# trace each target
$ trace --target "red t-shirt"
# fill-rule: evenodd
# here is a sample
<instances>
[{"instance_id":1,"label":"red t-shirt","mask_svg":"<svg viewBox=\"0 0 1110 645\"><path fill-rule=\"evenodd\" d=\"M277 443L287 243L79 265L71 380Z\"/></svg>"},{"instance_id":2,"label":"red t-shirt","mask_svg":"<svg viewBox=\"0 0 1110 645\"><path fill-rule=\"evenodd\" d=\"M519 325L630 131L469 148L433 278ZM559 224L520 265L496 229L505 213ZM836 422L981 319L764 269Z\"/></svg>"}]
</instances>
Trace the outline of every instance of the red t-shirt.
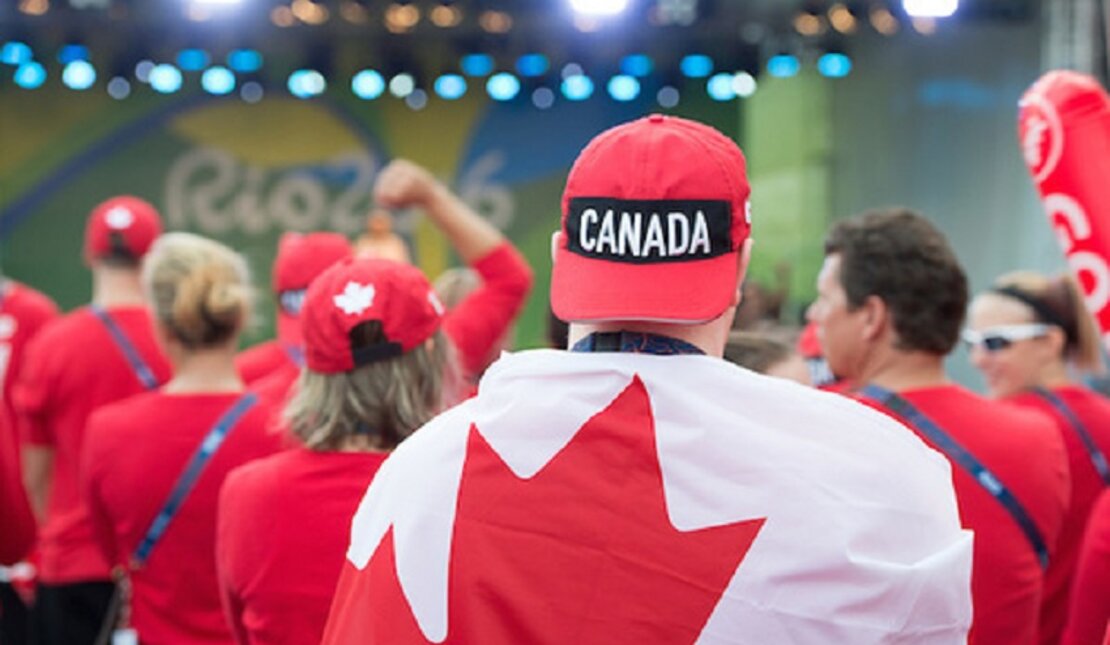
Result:
<instances>
[{"instance_id":1,"label":"red t-shirt","mask_svg":"<svg viewBox=\"0 0 1110 645\"><path fill-rule=\"evenodd\" d=\"M10 416L7 410L0 406L0 438L5 440L0 440L0 528L0 565L11 565L27 555L34 541L35 531L35 522L26 497L24 487L20 476L21 472L16 443L5 439L12 434Z\"/></svg>"},{"instance_id":2,"label":"red t-shirt","mask_svg":"<svg viewBox=\"0 0 1110 645\"><path fill-rule=\"evenodd\" d=\"M349 542L351 520L368 485L387 456L381 453L317 452L299 448L240 467L229 476L220 497L217 543L217 557L221 591L233 632L239 643L257 645L319 643Z\"/></svg>"},{"instance_id":3,"label":"red t-shirt","mask_svg":"<svg viewBox=\"0 0 1110 645\"><path fill-rule=\"evenodd\" d=\"M1067 621L1060 645L1084 645L1098 643L1105 633L1110 638L1110 489L1100 495L1090 514L1078 560Z\"/></svg>"},{"instance_id":4,"label":"red t-shirt","mask_svg":"<svg viewBox=\"0 0 1110 645\"><path fill-rule=\"evenodd\" d=\"M989 469L1016 496L1036 524L1050 550L1057 543L1070 494L1066 449L1051 419L1009 403L989 400L961 387L950 385L899 392L901 396L932 420ZM969 639L970 645L1025 645L1035 643L1044 577L1035 552L1010 513L963 468L952 463L953 480L963 525L975 532L972 580L974 620ZM918 432L928 444L937 447Z\"/></svg>"},{"instance_id":5,"label":"red t-shirt","mask_svg":"<svg viewBox=\"0 0 1110 645\"><path fill-rule=\"evenodd\" d=\"M28 346L25 362L13 394L17 419L24 442L53 449L53 467L46 518L39 532L39 578L49 585L109 579L109 567L93 542L87 510L78 486L79 459L87 418L98 407L144 391L144 387L103 323L86 306L47 324ZM151 319L147 309L139 306L110 309L109 314L161 382L169 378L170 368L154 338Z\"/></svg>"},{"instance_id":6,"label":"red t-shirt","mask_svg":"<svg viewBox=\"0 0 1110 645\"><path fill-rule=\"evenodd\" d=\"M1104 484L1091 461L1090 454L1072 425L1053 406L1033 394L1023 394L1012 399L1015 403L1042 411L1055 419L1067 450L1071 480L1070 502L1054 556L1046 575L1044 595L1040 621L1040 642L1044 645L1057 645L1067 617L1070 590L1085 527L1093 505L1104 488ZM1080 420L1087 432L1105 455L1110 455L1110 400L1090 390L1076 386L1058 388L1054 392ZM1106 596L1106 605L1110 606L1110 596Z\"/></svg>"},{"instance_id":7,"label":"red t-shirt","mask_svg":"<svg viewBox=\"0 0 1110 645\"><path fill-rule=\"evenodd\" d=\"M487 365L497 358L494 353L522 307L532 285L532 272L526 261L512 244L506 241L471 265L483 282L444 317L442 328L457 348L463 374L471 378L481 374Z\"/></svg>"},{"instance_id":8,"label":"red t-shirt","mask_svg":"<svg viewBox=\"0 0 1110 645\"><path fill-rule=\"evenodd\" d=\"M47 323L58 316L58 308L51 299L36 290L14 281L6 280L0 288L0 383L2 387L3 405L11 408L13 385L18 377L27 343Z\"/></svg>"},{"instance_id":9,"label":"red t-shirt","mask_svg":"<svg viewBox=\"0 0 1110 645\"><path fill-rule=\"evenodd\" d=\"M238 393L167 394L155 391L100 409L90 418L82 464L82 478L99 547L112 564L124 564L139 545L193 454L220 417L241 397ZM144 645L206 643L227 643L232 640L220 603L215 560L216 509L219 490L228 472L246 462L276 453L281 447L280 437L266 429L269 412L264 405L255 405L234 427L202 473L142 569L132 573L132 622Z\"/></svg>"}]
</instances>

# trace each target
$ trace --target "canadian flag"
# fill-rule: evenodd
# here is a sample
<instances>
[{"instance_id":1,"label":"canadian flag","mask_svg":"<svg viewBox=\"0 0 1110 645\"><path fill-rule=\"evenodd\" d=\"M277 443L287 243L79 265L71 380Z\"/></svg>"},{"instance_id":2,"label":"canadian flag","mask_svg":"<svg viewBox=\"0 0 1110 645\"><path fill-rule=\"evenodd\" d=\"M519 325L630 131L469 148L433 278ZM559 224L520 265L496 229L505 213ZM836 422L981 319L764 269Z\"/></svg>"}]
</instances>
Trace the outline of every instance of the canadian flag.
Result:
<instances>
[{"instance_id":1,"label":"canadian flag","mask_svg":"<svg viewBox=\"0 0 1110 645\"><path fill-rule=\"evenodd\" d=\"M848 399L760 376L710 357L594 354L537 351L505 356L487 371L475 398L434 420L402 445L381 468L353 520L351 543L324 639L324 644L409 643L555 644L734 643L964 643L971 620L971 534L961 529L947 461L898 423Z\"/></svg>"}]
</instances>

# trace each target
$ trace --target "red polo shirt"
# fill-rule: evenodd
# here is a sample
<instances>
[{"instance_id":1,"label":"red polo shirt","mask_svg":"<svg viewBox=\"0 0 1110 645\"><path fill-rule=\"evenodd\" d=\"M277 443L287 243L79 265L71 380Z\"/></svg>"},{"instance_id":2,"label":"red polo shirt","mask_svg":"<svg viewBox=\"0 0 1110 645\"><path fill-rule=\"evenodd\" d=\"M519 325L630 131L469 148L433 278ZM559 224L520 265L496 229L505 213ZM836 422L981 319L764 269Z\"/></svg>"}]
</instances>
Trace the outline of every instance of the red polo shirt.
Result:
<instances>
[{"instance_id":1,"label":"red polo shirt","mask_svg":"<svg viewBox=\"0 0 1110 645\"><path fill-rule=\"evenodd\" d=\"M216 422L242 395L229 393L167 394L155 391L100 409L90 418L83 459L82 480L98 542L106 558L113 564L124 564L139 545L190 459ZM264 405L256 405L237 423L208 464L142 569L132 574L132 622L144 644L226 644L232 639L220 605L215 562L216 507L218 492L229 471L249 461L272 454L281 448L281 436L267 430L269 412Z\"/></svg>"},{"instance_id":2,"label":"red polo shirt","mask_svg":"<svg viewBox=\"0 0 1110 645\"><path fill-rule=\"evenodd\" d=\"M1082 545L1075 576L1068 618L1061 645L1085 645L1089 643L1098 643L1104 634L1110 639L1110 489L1102 493L1092 510Z\"/></svg>"},{"instance_id":3,"label":"red polo shirt","mask_svg":"<svg viewBox=\"0 0 1110 645\"><path fill-rule=\"evenodd\" d=\"M331 602L350 538L350 522L369 484L386 457L386 453L348 452L319 452L298 448L243 466L229 476L220 497L217 545L217 557L222 597L235 637L240 644L264 645L318 643L322 637Z\"/></svg>"},{"instance_id":4,"label":"red polo shirt","mask_svg":"<svg viewBox=\"0 0 1110 645\"><path fill-rule=\"evenodd\" d=\"M79 460L88 416L100 406L143 392L144 388L125 356L103 324L86 306L49 323L31 342L13 396L23 439L26 443L53 449L54 459L47 514L39 533L39 576L43 583L60 584L109 579L109 565L94 544L86 506L78 485ZM161 383L169 378L170 368L154 338L150 315L144 307L111 308L108 313L143 358Z\"/></svg>"},{"instance_id":5,"label":"red polo shirt","mask_svg":"<svg viewBox=\"0 0 1110 645\"><path fill-rule=\"evenodd\" d=\"M1020 501L1039 529L1052 554L1062 528L1070 491L1066 448L1050 418L1012 404L989 400L959 386L951 385L904 391L899 394L938 425L996 475ZM972 580L974 620L969 639L970 645L1028 645L1036 642L1044 576L1036 555L1021 529L1004 507L959 465L952 463L953 480L963 525L975 532ZM934 449L929 439L913 428ZM868 400L863 401L885 411Z\"/></svg>"}]
</instances>

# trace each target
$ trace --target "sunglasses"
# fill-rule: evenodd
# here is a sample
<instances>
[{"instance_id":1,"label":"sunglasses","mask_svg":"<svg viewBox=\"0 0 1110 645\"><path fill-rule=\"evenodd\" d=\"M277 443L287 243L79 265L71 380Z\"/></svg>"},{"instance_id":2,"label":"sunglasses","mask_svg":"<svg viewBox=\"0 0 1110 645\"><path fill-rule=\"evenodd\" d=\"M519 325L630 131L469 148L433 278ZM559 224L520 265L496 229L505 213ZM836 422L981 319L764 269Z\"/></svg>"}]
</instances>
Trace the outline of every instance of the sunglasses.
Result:
<instances>
[{"instance_id":1,"label":"sunglasses","mask_svg":"<svg viewBox=\"0 0 1110 645\"><path fill-rule=\"evenodd\" d=\"M1010 325L994 327L979 331L968 329L962 330L961 339L970 347L977 346L988 352L995 352L1007 349L1017 341L1043 337L1048 331L1051 326L1041 323Z\"/></svg>"}]
</instances>

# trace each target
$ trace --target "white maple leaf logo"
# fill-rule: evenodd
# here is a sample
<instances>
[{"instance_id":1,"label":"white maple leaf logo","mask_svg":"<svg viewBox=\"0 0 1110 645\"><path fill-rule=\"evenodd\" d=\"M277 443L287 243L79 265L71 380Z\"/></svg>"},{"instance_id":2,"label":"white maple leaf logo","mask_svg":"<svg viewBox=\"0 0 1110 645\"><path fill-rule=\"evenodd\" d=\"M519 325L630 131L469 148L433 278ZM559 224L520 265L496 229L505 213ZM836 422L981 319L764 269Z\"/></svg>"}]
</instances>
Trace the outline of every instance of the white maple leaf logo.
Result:
<instances>
[{"instance_id":1,"label":"white maple leaf logo","mask_svg":"<svg viewBox=\"0 0 1110 645\"><path fill-rule=\"evenodd\" d=\"M1039 167L1043 162L1042 148L1045 137L1049 129L1049 124L1043 119L1034 117L1029 120L1025 135L1022 142L1023 153L1027 164L1033 168Z\"/></svg>"},{"instance_id":2,"label":"white maple leaf logo","mask_svg":"<svg viewBox=\"0 0 1110 645\"><path fill-rule=\"evenodd\" d=\"M372 306L376 288L371 284L363 285L350 280L346 285L343 292L333 297L334 304L347 315L360 315Z\"/></svg>"},{"instance_id":3,"label":"white maple leaf logo","mask_svg":"<svg viewBox=\"0 0 1110 645\"><path fill-rule=\"evenodd\" d=\"M115 207L108 211L105 216L105 221L110 228L117 230L125 229L131 226L134 221L134 216L131 211L123 207Z\"/></svg>"},{"instance_id":4,"label":"white maple leaf logo","mask_svg":"<svg viewBox=\"0 0 1110 645\"><path fill-rule=\"evenodd\" d=\"M437 314L441 316L445 313L445 308L435 292L428 292L428 300L431 305Z\"/></svg>"},{"instance_id":5,"label":"white maple leaf logo","mask_svg":"<svg viewBox=\"0 0 1110 645\"><path fill-rule=\"evenodd\" d=\"M18 328L18 322L12 315L5 314L0 316L0 339L7 340L13 337Z\"/></svg>"}]
</instances>

